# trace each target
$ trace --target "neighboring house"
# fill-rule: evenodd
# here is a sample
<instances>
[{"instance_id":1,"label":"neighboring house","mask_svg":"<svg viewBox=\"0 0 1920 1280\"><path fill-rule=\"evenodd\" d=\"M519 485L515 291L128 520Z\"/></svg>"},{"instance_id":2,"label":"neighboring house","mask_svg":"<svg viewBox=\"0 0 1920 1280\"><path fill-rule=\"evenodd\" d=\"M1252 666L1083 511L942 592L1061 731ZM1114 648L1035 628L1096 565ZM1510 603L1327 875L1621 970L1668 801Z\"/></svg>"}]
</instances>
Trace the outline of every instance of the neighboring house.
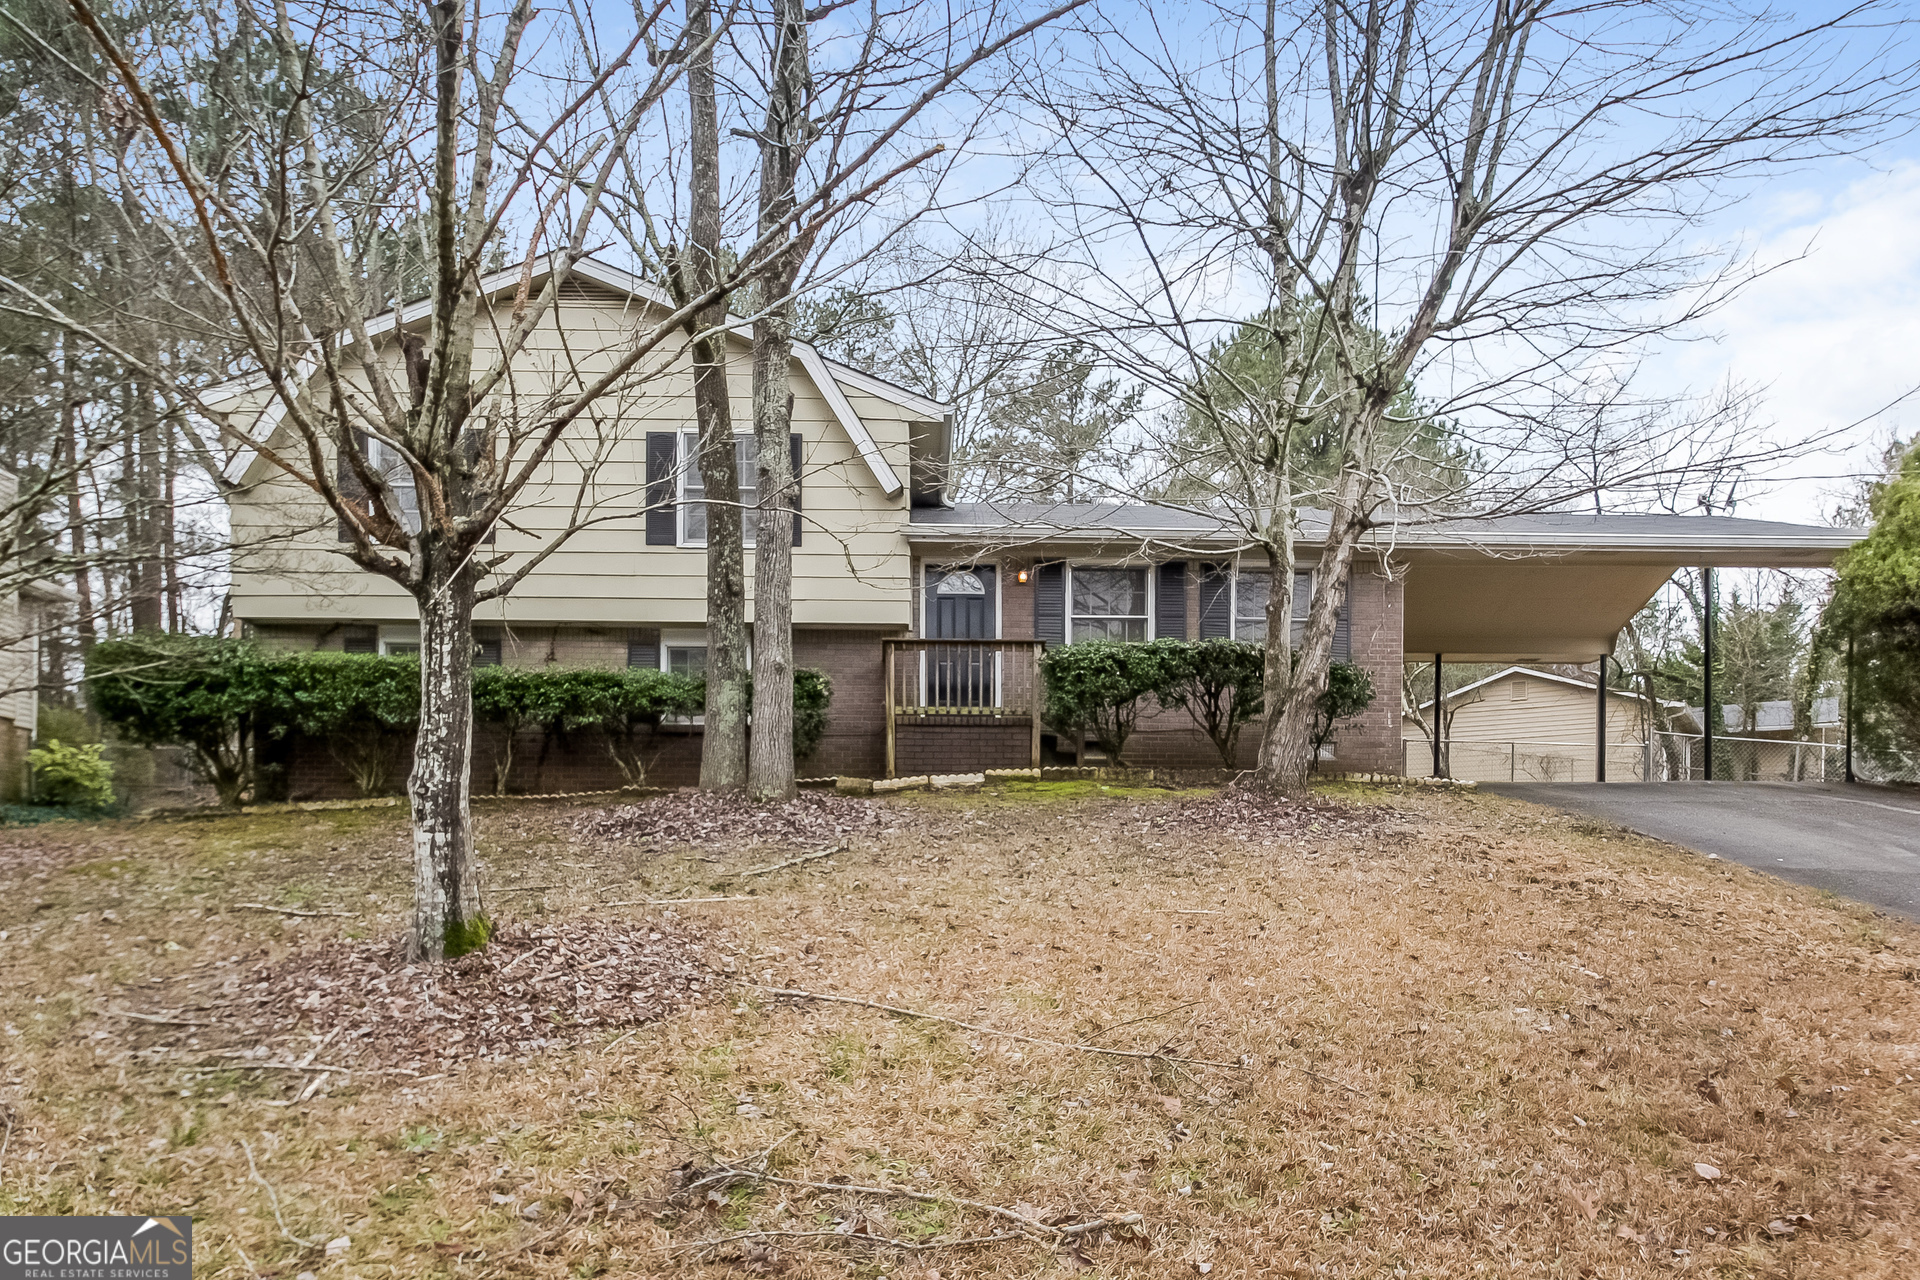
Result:
<instances>
[{"instance_id":1,"label":"neighboring house","mask_svg":"<svg viewBox=\"0 0 1920 1280\"><path fill-rule=\"evenodd\" d=\"M1445 695L1449 718L1442 739L1443 774L1463 781L1595 781L1597 759L1598 693L1592 681L1515 665ZM1638 781L1647 779L1649 716L1641 695L1611 687L1606 692L1606 762L1609 781ZM1433 721L1431 699L1420 704L1421 719L1408 715L1402 724L1407 775L1433 776L1432 741L1421 723Z\"/></svg>"},{"instance_id":2,"label":"neighboring house","mask_svg":"<svg viewBox=\"0 0 1920 1280\"><path fill-rule=\"evenodd\" d=\"M1838 697L1815 698L1809 709L1810 722L1804 734L1797 728L1791 700L1768 700L1756 704L1750 727L1746 708L1738 704L1722 704L1721 723L1716 730L1716 776L1748 780L1829 780L1845 776L1845 730ZM1698 778L1703 775L1704 755L1700 729L1705 720L1703 707L1686 707L1674 717L1675 736L1668 743L1669 753L1679 755L1670 772Z\"/></svg>"},{"instance_id":3,"label":"neighboring house","mask_svg":"<svg viewBox=\"0 0 1920 1280\"><path fill-rule=\"evenodd\" d=\"M40 644L48 609L73 600L72 594L46 583L30 581L0 595L0 802L19 802L31 793L27 754L38 732ZM0 470L0 511L10 511L17 495L17 476Z\"/></svg>"},{"instance_id":4,"label":"neighboring house","mask_svg":"<svg viewBox=\"0 0 1920 1280\"><path fill-rule=\"evenodd\" d=\"M800 344L794 364L793 454L801 477L801 530L793 556L795 661L832 677L828 731L802 774L902 775L1090 759L1084 743L1059 740L1039 722L1036 665L1042 647L1090 638L1259 637L1269 583L1267 565L1219 522L1161 508L1104 504L950 504L945 491L952 453L949 408L889 381L830 362ZM1407 653L1480 661L1590 662L1680 565L1824 566L1859 533L1713 517L1552 515L1381 530L1365 547L1348 578L1336 654L1368 669L1379 692L1373 707L1338 731L1331 768L1399 773L1403 764L1398 689ZM699 672L705 657L704 508L687 452L694 419L684 356L602 405L571 458L590 458L607 521L580 534L477 620L480 661L641 666ZM277 646L353 652L403 652L418 644L417 615L408 595L339 557L336 524L319 499L249 452L233 459L234 612L250 634ZM635 277L587 260L549 324L542 351L595 349L627 330L660 300ZM515 752L515 788L561 790L617 786L619 774L588 745L561 741ZM1182 712L1148 715L1127 751L1127 763L1208 769L1220 761ZM496 551L534 550L574 498L580 465L563 457L546 489L529 493L499 531ZM346 779L321 749L296 744L286 762L292 795L341 793ZM664 726L653 779L673 785L696 778L699 725ZM736 424L749 424L750 366L742 337L730 363ZM1299 550L1302 565L1314 562L1326 519L1306 512ZM224 393L243 423L264 401L245 383ZM520 277L508 271L485 282L487 299L510 299ZM523 395L545 375L532 356L520 377ZM1252 764L1258 726L1245 734L1239 765ZM476 751L480 787L489 774L489 747ZM391 340L394 316L371 324Z\"/></svg>"}]
</instances>

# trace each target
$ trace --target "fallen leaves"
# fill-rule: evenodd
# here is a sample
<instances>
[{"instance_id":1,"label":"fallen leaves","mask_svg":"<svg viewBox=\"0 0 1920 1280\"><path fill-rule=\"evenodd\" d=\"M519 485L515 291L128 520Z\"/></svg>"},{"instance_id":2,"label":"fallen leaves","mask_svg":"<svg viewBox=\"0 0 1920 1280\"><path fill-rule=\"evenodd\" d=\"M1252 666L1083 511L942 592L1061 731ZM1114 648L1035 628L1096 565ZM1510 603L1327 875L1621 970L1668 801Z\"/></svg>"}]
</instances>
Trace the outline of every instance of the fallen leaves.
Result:
<instances>
[{"instance_id":1,"label":"fallen leaves","mask_svg":"<svg viewBox=\"0 0 1920 1280\"><path fill-rule=\"evenodd\" d=\"M1372 832L1394 818L1393 810L1382 807L1332 803L1319 800L1299 801L1271 796L1247 788L1233 787L1207 798L1177 804L1160 825L1167 831L1185 830L1211 836L1230 834L1246 839L1270 839L1276 836L1344 837Z\"/></svg>"},{"instance_id":2,"label":"fallen leaves","mask_svg":"<svg viewBox=\"0 0 1920 1280\"><path fill-rule=\"evenodd\" d=\"M582 835L625 842L652 841L664 846L771 845L814 848L843 842L849 836L899 826L915 816L887 803L808 791L785 803L756 805L738 797L686 791L586 815L578 821L576 830Z\"/></svg>"},{"instance_id":3,"label":"fallen leaves","mask_svg":"<svg viewBox=\"0 0 1920 1280\"><path fill-rule=\"evenodd\" d=\"M226 982L205 1014L222 1031L259 1047L251 1054L267 1061L267 1042L300 1026L330 1042L327 1061L421 1070L472 1059L498 1059L571 1044L597 1030L641 1025L711 998L722 981L700 958L707 939L683 923L664 920L636 923L582 919L553 924L512 924L499 929L486 949L437 966L405 963L395 941L342 942L297 953Z\"/></svg>"},{"instance_id":4,"label":"fallen leaves","mask_svg":"<svg viewBox=\"0 0 1920 1280\"><path fill-rule=\"evenodd\" d=\"M1697 1161L1693 1166L1695 1172L1701 1179L1711 1182L1723 1177L1720 1169L1713 1165Z\"/></svg>"}]
</instances>

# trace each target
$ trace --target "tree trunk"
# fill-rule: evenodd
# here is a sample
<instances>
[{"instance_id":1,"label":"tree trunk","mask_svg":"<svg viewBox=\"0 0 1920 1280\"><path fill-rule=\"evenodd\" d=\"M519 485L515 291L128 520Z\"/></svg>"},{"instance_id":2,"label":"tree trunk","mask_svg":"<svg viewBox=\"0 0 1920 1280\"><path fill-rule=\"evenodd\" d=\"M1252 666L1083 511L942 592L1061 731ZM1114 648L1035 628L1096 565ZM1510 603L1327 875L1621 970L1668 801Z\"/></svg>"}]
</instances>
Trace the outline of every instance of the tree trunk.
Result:
<instances>
[{"instance_id":1,"label":"tree trunk","mask_svg":"<svg viewBox=\"0 0 1920 1280\"><path fill-rule=\"evenodd\" d=\"M1259 750L1258 777L1261 785L1273 793L1297 798L1306 795L1308 778L1314 764L1313 733L1318 701L1326 689L1341 593L1364 523L1342 504L1336 503L1326 543L1316 569L1311 604L1297 656L1290 659L1293 676L1277 709L1271 700ZM1270 624L1268 651L1270 667L1275 644ZM1274 679L1269 671L1269 688Z\"/></svg>"},{"instance_id":2,"label":"tree trunk","mask_svg":"<svg viewBox=\"0 0 1920 1280\"><path fill-rule=\"evenodd\" d=\"M707 502L707 628L706 692L700 785L704 791L737 791L747 782L747 649L743 530L739 501L739 479L727 372L728 334L712 332L725 322L728 304L724 297L695 316L693 350L694 396L700 443L698 463ZM690 116L690 175L689 272L693 292L704 293L719 280L722 208L716 86L711 47L706 45L710 24L708 0L690 0L687 13L689 39L696 49L687 70Z\"/></svg>"},{"instance_id":3,"label":"tree trunk","mask_svg":"<svg viewBox=\"0 0 1920 1280\"><path fill-rule=\"evenodd\" d=\"M96 640L91 574L88 563L85 517L80 489L76 416L79 392L74 384L76 369L70 338L63 341L62 427L64 462L72 471L66 487L67 507L76 599L75 621L82 667Z\"/></svg>"},{"instance_id":4,"label":"tree trunk","mask_svg":"<svg viewBox=\"0 0 1920 1280\"><path fill-rule=\"evenodd\" d=\"M749 796L756 801L791 799L796 793L793 746L792 535L794 515L791 505L793 479L789 448L792 405L790 386L791 337L787 322L790 306L781 306L755 325L754 410L759 482L759 519L756 546L752 734L750 750Z\"/></svg>"},{"instance_id":5,"label":"tree trunk","mask_svg":"<svg viewBox=\"0 0 1920 1280\"><path fill-rule=\"evenodd\" d=\"M793 293L808 246L797 241L777 258L762 279L765 303L754 329L753 407L758 467L760 518L756 544L754 688L749 793L754 800L784 800L796 794L793 755L792 568L793 478L789 449L792 408L791 382ZM765 125L762 136L759 228L763 236L783 229L795 209L798 168L810 137L806 111L810 86L807 16L802 0L776 0L774 44Z\"/></svg>"},{"instance_id":6,"label":"tree trunk","mask_svg":"<svg viewBox=\"0 0 1920 1280\"><path fill-rule=\"evenodd\" d=\"M409 781L416 876L415 911L406 949L410 960L435 962L483 947L492 928L481 906L469 802L473 722L470 682L473 657L472 624L475 588L470 570L445 546L428 551L430 569L418 595L421 625L421 707L413 770Z\"/></svg>"}]
</instances>

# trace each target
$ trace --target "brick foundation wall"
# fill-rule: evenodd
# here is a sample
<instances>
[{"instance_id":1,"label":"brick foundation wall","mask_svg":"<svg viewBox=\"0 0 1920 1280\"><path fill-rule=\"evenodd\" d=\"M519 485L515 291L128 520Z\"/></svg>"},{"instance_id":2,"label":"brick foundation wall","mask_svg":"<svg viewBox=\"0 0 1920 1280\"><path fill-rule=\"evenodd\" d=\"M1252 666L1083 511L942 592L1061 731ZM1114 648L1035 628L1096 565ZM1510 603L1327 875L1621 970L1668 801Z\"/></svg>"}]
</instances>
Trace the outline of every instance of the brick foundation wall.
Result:
<instances>
[{"instance_id":1,"label":"brick foundation wall","mask_svg":"<svg viewBox=\"0 0 1920 1280\"><path fill-rule=\"evenodd\" d=\"M961 717L928 717L902 722L897 731L896 748L897 773L902 776L974 772L988 768L1025 768L1031 764L1031 720L1025 717L1003 719L965 716Z\"/></svg>"},{"instance_id":2,"label":"brick foundation wall","mask_svg":"<svg viewBox=\"0 0 1920 1280\"><path fill-rule=\"evenodd\" d=\"M794 633L794 666L822 670L832 682L832 698L825 734L813 754L798 764L801 776L883 777L885 754L884 669L880 634L872 630L797 628Z\"/></svg>"}]
</instances>

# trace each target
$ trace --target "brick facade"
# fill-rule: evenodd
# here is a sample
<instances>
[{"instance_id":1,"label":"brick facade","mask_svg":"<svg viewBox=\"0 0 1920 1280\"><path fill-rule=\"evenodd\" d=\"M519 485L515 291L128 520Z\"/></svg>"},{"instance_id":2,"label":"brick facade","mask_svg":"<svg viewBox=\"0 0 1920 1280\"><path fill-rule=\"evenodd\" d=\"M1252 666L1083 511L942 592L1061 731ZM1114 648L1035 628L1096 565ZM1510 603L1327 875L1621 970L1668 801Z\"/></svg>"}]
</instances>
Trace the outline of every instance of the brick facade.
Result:
<instances>
[{"instance_id":1,"label":"brick facade","mask_svg":"<svg viewBox=\"0 0 1920 1280\"><path fill-rule=\"evenodd\" d=\"M794 630L795 666L823 670L834 686L827 728L818 749L799 765L802 776L882 776L885 759L883 633L872 629L802 628ZM1372 674L1377 692L1372 708L1339 731L1330 770L1398 773L1401 769L1400 708L1402 669L1403 583L1380 575L1376 565L1359 565L1352 576L1348 608L1353 660ZM953 717L902 721L895 744L898 774L970 772L989 767L1026 767L1032 758L1030 720ZM594 734L545 736L528 730L515 741L508 791L526 793L608 790L622 785L622 776ZM502 635L502 660L511 665L625 666L630 635L623 629L517 627ZM1216 750L1184 712L1153 709L1143 715L1127 750L1127 763L1143 767L1209 769L1220 767ZM296 800L354 795L353 782L323 741L294 740L269 752L279 773L274 791ZM666 786L692 785L698 780L701 737L698 726L663 726L655 736L649 762L649 783ZM1018 571L1031 562L1008 560L1000 562L1000 633L1007 639L1033 638L1034 584L1017 582ZM283 648L340 649L340 630L261 628L261 641ZM493 791L497 733L477 726L473 788L478 795ZM411 762L410 745L396 742L388 789L402 792ZM1235 767L1252 768L1262 726L1254 721L1243 731ZM1191 636L1197 616L1195 575L1188 574L1188 631ZM1077 759L1070 742L1048 757Z\"/></svg>"},{"instance_id":2,"label":"brick facade","mask_svg":"<svg viewBox=\"0 0 1920 1280\"><path fill-rule=\"evenodd\" d=\"M1335 743L1335 762L1328 771L1377 772L1399 775L1402 771L1402 687L1404 676L1404 570L1389 579L1378 564L1356 564L1351 576L1348 609L1351 643L1351 661L1370 673L1376 695L1367 711L1341 728Z\"/></svg>"}]
</instances>

